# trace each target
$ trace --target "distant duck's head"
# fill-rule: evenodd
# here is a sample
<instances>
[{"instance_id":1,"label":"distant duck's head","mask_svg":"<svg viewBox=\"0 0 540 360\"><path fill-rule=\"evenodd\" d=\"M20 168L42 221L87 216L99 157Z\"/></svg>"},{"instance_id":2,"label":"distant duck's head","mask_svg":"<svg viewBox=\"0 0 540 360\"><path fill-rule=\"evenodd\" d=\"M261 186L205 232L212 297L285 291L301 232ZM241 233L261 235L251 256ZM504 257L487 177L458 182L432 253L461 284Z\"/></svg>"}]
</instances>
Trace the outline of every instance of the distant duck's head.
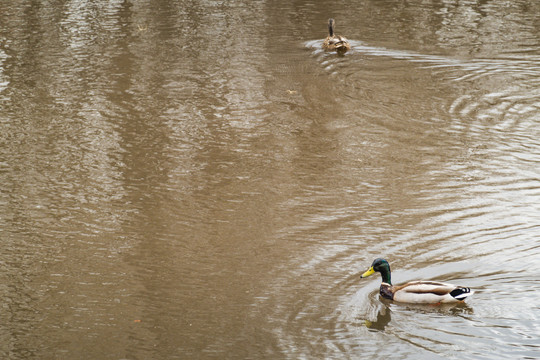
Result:
<instances>
[{"instance_id":1,"label":"distant duck's head","mask_svg":"<svg viewBox=\"0 0 540 360\"><path fill-rule=\"evenodd\" d=\"M335 23L334 19L330 18L328 21L328 29L329 35L330 37L334 36L334 27Z\"/></svg>"}]
</instances>

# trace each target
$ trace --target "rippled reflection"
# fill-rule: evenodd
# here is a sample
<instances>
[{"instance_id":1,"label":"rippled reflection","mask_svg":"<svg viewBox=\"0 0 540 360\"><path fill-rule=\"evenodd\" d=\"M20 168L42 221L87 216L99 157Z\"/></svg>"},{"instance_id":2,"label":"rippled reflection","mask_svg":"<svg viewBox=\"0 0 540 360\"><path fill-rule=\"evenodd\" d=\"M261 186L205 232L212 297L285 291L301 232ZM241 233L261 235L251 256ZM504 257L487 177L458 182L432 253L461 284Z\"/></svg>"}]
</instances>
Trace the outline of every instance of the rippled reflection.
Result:
<instances>
[{"instance_id":1,"label":"rippled reflection","mask_svg":"<svg viewBox=\"0 0 540 360\"><path fill-rule=\"evenodd\" d=\"M358 357L421 358L538 358L538 266L540 133L537 124L540 105L537 25L540 5L533 1L496 2L414 1L337 2L199 1L71 1L61 2L0 2L0 204L2 324L0 328L0 354L5 358L354 358ZM382 256L392 262L396 283L429 278L468 285L477 292L465 305L448 307L404 306L380 300L377 280L360 280L360 274L373 258ZM343 57L320 49L328 18L335 17L354 48Z\"/></svg>"}]
</instances>

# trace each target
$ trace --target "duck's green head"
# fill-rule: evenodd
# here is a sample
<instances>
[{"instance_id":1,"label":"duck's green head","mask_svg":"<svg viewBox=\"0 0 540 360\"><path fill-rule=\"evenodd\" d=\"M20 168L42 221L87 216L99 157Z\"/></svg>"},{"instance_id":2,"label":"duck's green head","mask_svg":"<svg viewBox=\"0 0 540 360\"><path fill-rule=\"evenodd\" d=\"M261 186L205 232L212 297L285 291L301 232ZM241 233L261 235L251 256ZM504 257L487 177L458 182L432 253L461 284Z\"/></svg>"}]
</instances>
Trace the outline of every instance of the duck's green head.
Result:
<instances>
[{"instance_id":1,"label":"duck's green head","mask_svg":"<svg viewBox=\"0 0 540 360\"><path fill-rule=\"evenodd\" d=\"M377 272L381 273L382 279L382 281L386 283L391 284L391 275L390 266L387 260L380 258L376 258L373 262L371 266L367 271L362 274L361 278L364 278L369 276Z\"/></svg>"}]
</instances>

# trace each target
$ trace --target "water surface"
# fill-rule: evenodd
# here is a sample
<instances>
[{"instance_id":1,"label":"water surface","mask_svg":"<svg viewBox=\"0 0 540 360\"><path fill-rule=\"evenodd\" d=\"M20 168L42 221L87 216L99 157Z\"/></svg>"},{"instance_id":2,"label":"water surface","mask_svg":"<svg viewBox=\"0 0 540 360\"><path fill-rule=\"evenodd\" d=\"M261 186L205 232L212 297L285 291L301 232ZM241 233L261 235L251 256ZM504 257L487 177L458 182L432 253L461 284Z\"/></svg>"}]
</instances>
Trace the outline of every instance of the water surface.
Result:
<instances>
[{"instance_id":1,"label":"water surface","mask_svg":"<svg viewBox=\"0 0 540 360\"><path fill-rule=\"evenodd\" d=\"M0 257L1 271L0 357L16 359L354 358L477 359L540 357L540 264L540 126L540 42L538 36L540 5L533 1L496 2L352 1L297 2L241 1L126 1L4 2L0 4ZM359 279L376 256L390 260L395 283L418 279L435 279L470 286L477 293L461 306L405 306L378 299L379 278ZM320 50L329 16L336 18L338 32L350 38L354 49L342 57Z\"/></svg>"}]
</instances>

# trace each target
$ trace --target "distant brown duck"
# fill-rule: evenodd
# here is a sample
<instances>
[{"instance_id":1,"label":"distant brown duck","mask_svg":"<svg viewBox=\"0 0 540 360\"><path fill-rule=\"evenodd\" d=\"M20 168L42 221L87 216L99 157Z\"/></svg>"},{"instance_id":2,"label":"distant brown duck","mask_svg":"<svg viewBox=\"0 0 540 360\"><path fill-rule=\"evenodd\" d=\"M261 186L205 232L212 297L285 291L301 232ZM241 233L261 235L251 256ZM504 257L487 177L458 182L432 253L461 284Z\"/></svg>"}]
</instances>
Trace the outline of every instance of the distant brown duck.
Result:
<instances>
[{"instance_id":1,"label":"distant brown duck","mask_svg":"<svg viewBox=\"0 0 540 360\"><path fill-rule=\"evenodd\" d=\"M336 51L342 54L346 52L351 49L349 41L344 37L340 35L336 35L334 31L334 27L335 23L334 19L330 18L328 21L328 29L329 33L324 41L322 46L324 50L331 51Z\"/></svg>"}]
</instances>

